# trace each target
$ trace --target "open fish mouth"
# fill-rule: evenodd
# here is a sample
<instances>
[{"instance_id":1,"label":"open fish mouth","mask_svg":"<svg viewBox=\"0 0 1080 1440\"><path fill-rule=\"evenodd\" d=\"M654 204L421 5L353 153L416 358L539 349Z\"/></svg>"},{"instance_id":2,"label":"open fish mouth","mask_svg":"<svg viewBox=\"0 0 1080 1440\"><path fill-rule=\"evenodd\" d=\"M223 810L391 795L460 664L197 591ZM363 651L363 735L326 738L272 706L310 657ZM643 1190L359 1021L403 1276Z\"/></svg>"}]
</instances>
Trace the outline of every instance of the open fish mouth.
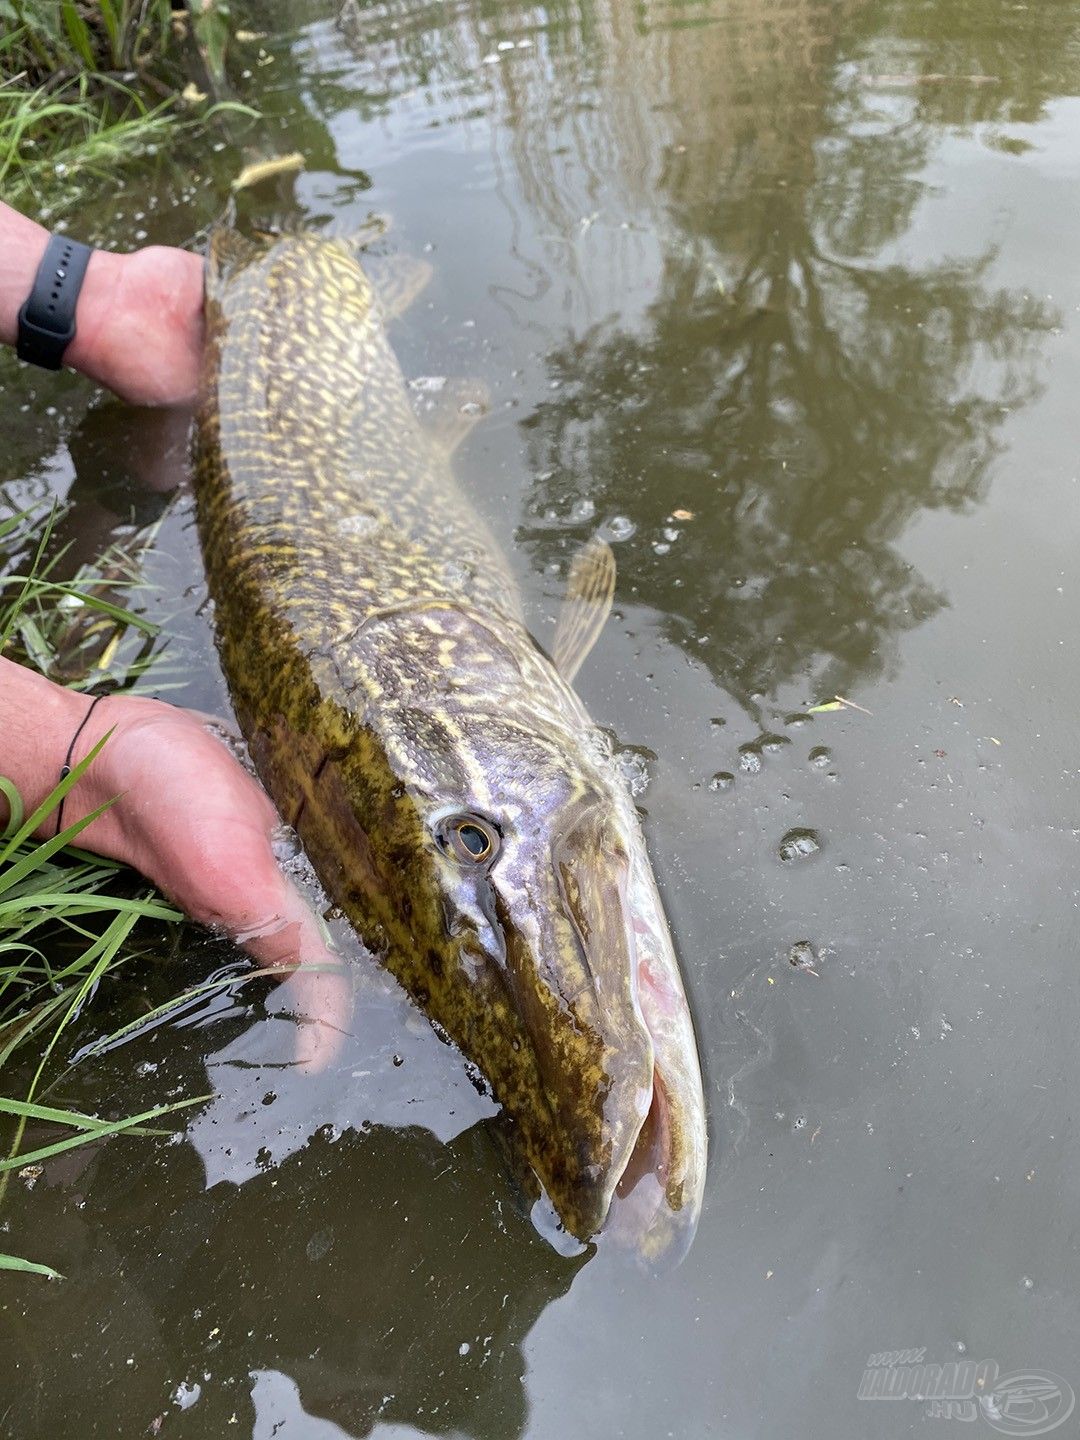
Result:
<instances>
[{"instance_id":1,"label":"open fish mouth","mask_svg":"<svg viewBox=\"0 0 1080 1440\"><path fill-rule=\"evenodd\" d=\"M659 1070L655 1068L649 1108L628 1161L614 1189L603 1233L623 1249L631 1250L643 1265L670 1268L680 1262L689 1248L696 1228L697 1213L679 1204L677 1208L669 1194L669 1185L675 1161L671 1106Z\"/></svg>"},{"instance_id":2,"label":"open fish mouth","mask_svg":"<svg viewBox=\"0 0 1080 1440\"><path fill-rule=\"evenodd\" d=\"M692 1021L651 872L640 864L633 867L630 892L636 953L636 1002L642 1022L652 1041L654 1059L648 1107L632 1149L613 1190L604 1232L618 1245L632 1250L643 1265L670 1269L684 1257L693 1239L701 1209L707 1143L703 1089Z\"/></svg>"}]
</instances>

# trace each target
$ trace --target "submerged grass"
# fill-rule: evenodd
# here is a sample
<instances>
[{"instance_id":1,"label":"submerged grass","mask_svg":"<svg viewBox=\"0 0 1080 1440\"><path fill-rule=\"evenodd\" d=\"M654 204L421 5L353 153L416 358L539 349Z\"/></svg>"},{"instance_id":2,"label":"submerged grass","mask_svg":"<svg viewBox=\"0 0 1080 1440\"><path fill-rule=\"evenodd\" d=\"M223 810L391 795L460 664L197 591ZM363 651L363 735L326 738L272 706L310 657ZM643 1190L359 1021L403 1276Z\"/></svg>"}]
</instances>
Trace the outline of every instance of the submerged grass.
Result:
<instances>
[{"instance_id":1,"label":"submerged grass","mask_svg":"<svg viewBox=\"0 0 1080 1440\"><path fill-rule=\"evenodd\" d=\"M11 1175L66 1151L122 1133L147 1135L153 1122L207 1097L195 1097L119 1119L105 1119L45 1101L72 1066L62 1053L71 1028L104 979L137 953L136 927L146 921L177 922L181 915L142 884L133 891L131 871L78 848L79 834L108 808L107 804L47 839L39 838L63 800L109 741L106 735L29 815L14 785L0 775L0 792L9 816L0 838L0 1115L14 1121L12 1141L0 1161L0 1203ZM11 653L16 644L42 670L63 661L58 639L69 634L71 600L85 613L103 615L112 625L146 630L146 622L87 587L54 579L54 562L45 558L55 516L36 522L24 511L0 520L0 540L24 549L29 561L23 574L0 574L0 653ZM6 1094L5 1076L16 1051L33 1046L36 1052L29 1079L18 1098ZM53 1277L58 1273L42 1262L0 1254L0 1268ZM133 1027L127 1026L90 1047L97 1054ZM41 1128L40 1142L24 1149L27 1125ZM159 1009L169 1013L189 996ZM58 626L49 620L59 610ZM143 1022L160 1018L154 1011Z\"/></svg>"}]
</instances>

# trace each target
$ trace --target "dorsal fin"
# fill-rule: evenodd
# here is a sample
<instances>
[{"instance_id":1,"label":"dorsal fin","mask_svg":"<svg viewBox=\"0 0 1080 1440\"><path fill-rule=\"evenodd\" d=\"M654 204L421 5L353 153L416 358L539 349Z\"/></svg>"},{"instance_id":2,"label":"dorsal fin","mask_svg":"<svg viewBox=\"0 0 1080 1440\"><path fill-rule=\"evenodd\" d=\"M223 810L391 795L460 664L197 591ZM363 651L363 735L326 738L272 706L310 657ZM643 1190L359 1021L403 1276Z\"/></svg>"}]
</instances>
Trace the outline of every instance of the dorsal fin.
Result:
<instances>
[{"instance_id":1,"label":"dorsal fin","mask_svg":"<svg viewBox=\"0 0 1080 1440\"><path fill-rule=\"evenodd\" d=\"M593 647L611 611L615 587L616 567L614 555L609 544L599 537L594 537L577 552L571 564L566 594L557 623L552 648L553 661L565 679L571 683L583 662Z\"/></svg>"}]
</instances>

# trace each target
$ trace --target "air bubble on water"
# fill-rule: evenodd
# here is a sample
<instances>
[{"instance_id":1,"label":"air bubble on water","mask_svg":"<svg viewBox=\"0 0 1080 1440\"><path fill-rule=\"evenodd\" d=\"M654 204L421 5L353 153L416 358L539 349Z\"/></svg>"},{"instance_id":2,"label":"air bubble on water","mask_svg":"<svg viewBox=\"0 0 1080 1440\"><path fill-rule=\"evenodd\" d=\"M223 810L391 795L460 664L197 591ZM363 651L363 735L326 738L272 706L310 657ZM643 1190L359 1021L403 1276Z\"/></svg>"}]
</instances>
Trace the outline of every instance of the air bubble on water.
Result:
<instances>
[{"instance_id":1,"label":"air bubble on water","mask_svg":"<svg viewBox=\"0 0 1080 1440\"><path fill-rule=\"evenodd\" d=\"M681 533L677 528L671 527L665 527L661 533L664 540L672 544L679 539Z\"/></svg>"},{"instance_id":2,"label":"air bubble on water","mask_svg":"<svg viewBox=\"0 0 1080 1440\"><path fill-rule=\"evenodd\" d=\"M804 940L792 945L789 951L789 962L797 969L817 971L819 963L819 955L811 942Z\"/></svg>"},{"instance_id":3,"label":"air bubble on water","mask_svg":"<svg viewBox=\"0 0 1080 1440\"><path fill-rule=\"evenodd\" d=\"M614 756L615 767L632 797L637 798L645 794L651 780L650 765L658 759L656 753L644 747L620 746Z\"/></svg>"},{"instance_id":4,"label":"air bubble on water","mask_svg":"<svg viewBox=\"0 0 1080 1440\"><path fill-rule=\"evenodd\" d=\"M807 713L801 712L794 712L785 716L783 724L792 727L801 727L813 722L813 717Z\"/></svg>"},{"instance_id":5,"label":"air bubble on water","mask_svg":"<svg viewBox=\"0 0 1080 1440\"><path fill-rule=\"evenodd\" d=\"M135 1067L135 1074L140 1078L144 1078L154 1074L158 1068L158 1062L144 1061Z\"/></svg>"},{"instance_id":6,"label":"air bubble on water","mask_svg":"<svg viewBox=\"0 0 1080 1440\"><path fill-rule=\"evenodd\" d=\"M596 726L591 729L584 737L586 746L595 759L602 765L612 760L618 747L614 734L609 730Z\"/></svg>"},{"instance_id":7,"label":"air bubble on water","mask_svg":"<svg viewBox=\"0 0 1080 1440\"><path fill-rule=\"evenodd\" d=\"M633 536L637 528L636 524L628 517L624 515L615 515L608 518L600 529L603 537L612 542L618 542L627 540Z\"/></svg>"},{"instance_id":8,"label":"air bubble on water","mask_svg":"<svg viewBox=\"0 0 1080 1440\"><path fill-rule=\"evenodd\" d=\"M477 571L475 566L469 563L458 560L447 560L441 567L442 578L445 584L450 587L461 587L469 585L475 580Z\"/></svg>"},{"instance_id":9,"label":"air bubble on water","mask_svg":"<svg viewBox=\"0 0 1080 1440\"><path fill-rule=\"evenodd\" d=\"M308 1241L305 1248L306 1257L310 1262L315 1263L323 1258L334 1247L334 1232L332 1227L324 1227L313 1234Z\"/></svg>"},{"instance_id":10,"label":"air bubble on water","mask_svg":"<svg viewBox=\"0 0 1080 1440\"><path fill-rule=\"evenodd\" d=\"M658 541L653 543L652 548L655 554L661 556L670 552L671 546L668 542Z\"/></svg>"},{"instance_id":11,"label":"air bubble on water","mask_svg":"<svg viewBox=\"0 0 1080 1440\"><path fill-rule=\"evenodd\" d=\"M812 748L808 755L809 762L817 768L822 769L826 768L831 762L832 757L830 749L826 746L820 746Z\"/></svg>"},{"instance_id":12,"label":"air bubble on water","mask_svg":"<svg viewBox=\"0 0 1080 1440\"><path fill-rule=\"evenodd\" d=\"M297 858L301 851L301 845L298 835L292 827L283 823L274 827L271 836L271 845L275 858L279 864L284 864Z\"/></svg>"},{"instance_id":13,"label":"air bubble on water","mask_svg":"<svg viewBox=\"0 0 1080 1440\"><path fill-rule=\"evenodd\" d=\"M792 829L785 834L778 847L778 853L781 860L787 863L811 857L821 851L821 841L817 833L810 829Z\"/></svg>"},{"instance_id":14,"label":"air bubble on water","mask_svg":"<svg viewBox=\"0 0 1080 1440\"><path fill-rule=\"evenodd\" d=\"M712 728L719 729L725 727L727 723L726 719L723 717L712 717L709 722L709 723Z\"/></svg>"},{"instance_id":15,"label":"air bubble on water","mask_svg":"<svg viewBox=\"0 0 1080 1440\"><path fill-rule=\"evenodd\" d=\"M379 516L369 511L355 513L342 517L337 523L338 532L342 535L355 537L369 534L379 527Z\"/></svg>"},{"instance_id":16,"label":"air bubble on water","mask_svg":"<svg viewBox=\"0 0 1080 1440\"><path fill-rule=\"evenodd\" d=\"M463 1357L469 1354L471 1349L471 1346L469 1342L463 1342L459 1345L458 1350L459 1356Z\"/></svg>"},{"instance_id":17,"label":"air bubble on water","mask_svg":"<svg viewBox=\"0 0 1080 1440\"><path fill-rule=\"evenodd\" d=\"M760 773L763 767L763 760L761 752L755 743L748 743L739 747L740 767L744 772L752 774Z\"/></svg>"},{"instance_id":18,"label":"air bubble on water","mask_svg":"<svg viewBox=\"0 0 1080 1440\"><path fill-rule=\"evenodd\" d=\"M717 792L727 791L733 787L735 778L733 774L729 772L720 771L715 773L709 781L709 790Z\"/></svg>"},{"instance_id":19,"label":"air bubble on water","mask_svg":"<svg viewBox=\"0 0 1080 1440\"><path fill-rule=\"evenodd\" d=\"M790 737L772 733L764 733L758 739L756 743L761 750L770 753L776 753L791 743Z\"/></svg>"},{"instance_id":20,"label":"air bubble on water","mask_svg":"<svg viewBox=\"0 0 1080 1440\"><path fill-rule=\"evenodd\" d=\"M571 509L569 517L572 523L578 524L586 522L592 519L596 512L595 503L587 496L576 501Z\"/></svg>"},{"instance_id":21,"label":"air bubble on water","mask_svg":"<svg viewBox=\"0 0 1080 1440\"><path fill-rule=\"evenodd\" d=\"M513 41L509 40L498 41L497 50L503 52L511 50L515 48Z\"/></svg>"},{"instance_id":22,"label":"air bubble on water","mask_svg":"<svg viewBox=\"0 0 1080 1440\"><path fill-rule=\"evenodd\" d=\"M1035 1283L1032 1277L1025 1275L1021 1277L1021 1285L1024 1290L1029 1291L1033 1291L1035 1288Z\"/></svg>"}]
</instances>

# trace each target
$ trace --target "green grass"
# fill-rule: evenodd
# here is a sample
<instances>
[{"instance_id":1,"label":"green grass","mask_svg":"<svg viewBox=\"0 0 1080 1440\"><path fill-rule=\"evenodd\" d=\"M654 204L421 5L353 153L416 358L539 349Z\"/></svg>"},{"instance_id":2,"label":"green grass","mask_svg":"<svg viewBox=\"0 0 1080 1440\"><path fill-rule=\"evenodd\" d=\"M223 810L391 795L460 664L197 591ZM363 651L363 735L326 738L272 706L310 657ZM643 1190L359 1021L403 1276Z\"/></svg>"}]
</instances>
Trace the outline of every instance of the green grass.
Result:
<instances>
[{"instance_id":1,"label":"green grass","mask_svg":"<svg viewBox=\"0 0 1080 1440\"><path fill-rule=\"evenodd\" d=\"M0 0L0 188L9 203L52 213L71 204L116 173L117 167L160 147L164 140L203 123L223 108L254 113L235 104L204 105L205 95L188 103L185 84L195 53L215 78L222 73L229 32L229 10L224 0L196 0L177 17L166 0Z\"/></svg>"},{"instance_id":2,"label":"green grass","mask_svg":"<svg viewBox=\"0 0 1080 1440\"><path fill-rule=\"evenodd\" d=\"M118 864L77 848L78 838L108 804L46 839L61 802L109 741L107 735L29 815L12 783L0 776L9 821L0 837L0 1115L14 1122L11 1143L0 1157L0 1205L11 1174L69 1150L119 1134L145 1135L154 1121L207 1097L196 1097L116 1120L105 1120L47 1100L62 1086L71 1064L66 1055L68 1035L104 979L140 952L136 928L145 922L176 923L180 914ZM132 627L144 635L147 623L101 595L95 586L54 579L56 561L46 558L55 514L35 518L24 510L0 520L0 544L24 558L18 572L0 573L0 653L29 659L46 672L63 661L62 642L70 637L72 601L81 614L102 617L120 633ZM94 1043L84 1057L121 1042L132 1031L157 1022L221 982L209 982ZM31 1052L30 1077L17 1097L6 1094L13 1056ZM52 1266L10 1255L0 1255L0 1268L56 1277ZM40 1143L24 1148L27 1125L43 1129Z\"/></svg>"},{"instance_id":3,"label":"green grass","mask_svg":"<svg viewBox=\"0 0 1080 1440\"><path fill-rule=\"evenodd\" d=\"M147 1134L147 1125L208 1097L193 1097L112 1121L40 1101L60 1084L67 1069L61 1054L62 1042L106 974L113 972L136 952L133 933L140 921L178 921L181 915L150 893L126 894L131 882L118 865L74 848L79 835L107 806L101 807L49 839L34 838L35 832L54 815L64 795L95 760L107 737L59 783L33 813L25 816L20 797L10 782L0 776L0 788L9 804L9 822L0 841L0 1090L12 1055L21 1047L32 1045L36 1051L29 1084L20 1099L0 1094L0 1113L16 1120L8 1152L0 1160L0 1204L5 1196L9 1174L72 1149L122 1133ZM23 1144L28 1121L61 1133L27 1150ZM0 1266L55 1276L51 1267L4 1254Z\"/></svg>"},{"instance_id":4,"label":"green grass","mask_svg":"<svg viewBox=\"0 0 1080 1440\"><path fill-rule=\"evenodd\" d=\"M10 81L0 85L0 186L12 205L27 207L31 202L39 210L77 197L89 183L106 181L120 164L144 155L159 146L181 124L174 106L168 100L149 107L134 91L116 86L118 98L107 103L93 97L88 77L80 77L58 91L25 90Z\"/></svg>"},{"instance_id":5,"label":"green grass","mask_svg":"<svg viewBox=\"0 0 1080 1440\"><path fill-rule=\"evenodd\" d=\"M112 0L0 0L0 20L4 26L6 48L12 64L26 73L31 84L40 84L66 69L74 73L82 68L92 74L137 69L161 55L168 47L172 31L172 12L169 0L152 0L146 4Z\"/></svg>"},{"instance_id":6,"label":"green grass","mask_svg":"<svg viewBox=\"0 0 1080 1440\"><path fill-rule=\"evenodd\" d=\"M20 554L24 562L0 574L0 652L71 688L133 691L151 665L156 665L155 677L161 679L161 654L153 648L160 629L130 608L135 597L147 591L137 554L152 543L156 527L140 532L128 547L112 544L94 564L81 567L68 581L56 578L62 552L52 553L56 510L36 517L30 511L15 512L0 523L0 544L7 542L8 553Z\"/></svg>"}]
</instances>

